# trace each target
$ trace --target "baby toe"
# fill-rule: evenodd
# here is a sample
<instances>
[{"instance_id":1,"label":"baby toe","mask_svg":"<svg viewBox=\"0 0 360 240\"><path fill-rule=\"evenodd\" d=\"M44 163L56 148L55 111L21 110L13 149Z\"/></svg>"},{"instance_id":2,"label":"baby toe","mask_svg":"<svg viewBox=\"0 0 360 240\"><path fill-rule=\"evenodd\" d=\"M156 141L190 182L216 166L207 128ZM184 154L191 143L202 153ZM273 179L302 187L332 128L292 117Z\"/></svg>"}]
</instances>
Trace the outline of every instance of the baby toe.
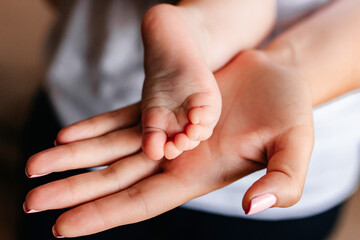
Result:
<instances>
[{"instance_id":1,"label":"baby toe","mask_svg":"<svg viewBox=\"0 0 360 240\"><path fill-rule=\"evenodd\" d=\"M188 137L185 133L181 133L177 134L174 138L174 143L177 149L180 149L178 150L183 151L188 148L189 142L190 144L190 139Z\"/></svg>"},{"instance_id":2,"label":"baby toe","mask_svg":"<svg viewBox=\"0 0 360 240\"><path fill-rule=\"evenodd\" d=\"M200 141L193 141L191 140L186 150L191 150L197 147L200 143Z\"/></svg>"},{"instance_id":3,"label":"baby toe","mask_svg":"<svg viewBox=\"0 0 360 240\"><path fill-rule=\"evenodd\" d=\"M164 158L164 146L167 140L167 136L164 132L158 131L151 131L143 135L142 144L142 148L144 152L150 159L155 160L160 160L163 156Z\"/></svg>"},{"instance_id":4,"label":"baby toe","mask_svg":"<svg viewBox=\"0 0 360 240\"><path fill-rule=\"evenodd\" d=\"M202 107L197 107L190 109L188 113L188 117L189 121L193 124L207 126L214 126L215 124L218 120L219 116L218 115L220 114L215 114L214 111L213 107L209 106L200 106Z\"/></svg>"},{"instance_id":5,"label":"baby toe","mask_svg":"<svg viewBox=\"0 0 360 240\"><path fill-rule=\"evenodd\" d=\"M173 141L170 141L166 143L164 149L165 158L170 160L173 159L174 159L182 153L182 151L178 149L175 145Z\"/></svg>"},{"instance_id":6,"label":"baby toe","mask_svg":"<svg viewBox=\"0 0 360 240\"><path fill-rule=\"evenodd\" d=\"M191 124L186 127L186 133L190 140L198 141L202 141L207 140L211 136L213 132L213 128L211 127L210 127L199 125L198 125Z\"/></svg>"}]
</instances>

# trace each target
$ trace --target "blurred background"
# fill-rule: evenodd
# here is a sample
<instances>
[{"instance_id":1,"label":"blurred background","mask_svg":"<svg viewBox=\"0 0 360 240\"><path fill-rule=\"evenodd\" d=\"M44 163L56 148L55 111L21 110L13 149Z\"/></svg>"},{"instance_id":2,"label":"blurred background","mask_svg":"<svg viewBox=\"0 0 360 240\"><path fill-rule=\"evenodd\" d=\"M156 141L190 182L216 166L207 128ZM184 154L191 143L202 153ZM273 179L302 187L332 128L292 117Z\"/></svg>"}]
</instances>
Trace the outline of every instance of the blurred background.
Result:
<instances>
[{"instance_id":1,"label":"blurred background","mask_svg":"<svg viewBox=\"0 0 360 240\"><path fill-rule=\"evenodd\" d=\"M16 220L22 206L17 203L22 202L19 196L19 179L17 179L20 159L19 143L21 130L31 106L32 100L36 91L42 82L44 69L43 52L44 44L49 28L56 16L46 2L41 0L30 1L24 0L0 0L0 187L1 191L0 198L0 239L5 240L11 240L15 239L14 234Z\"/></svg>"},{"instance_id":2,"label":"blurred background","mask_svg":"<svg viewBox=\"0 0 360 240\"><path fill-rule=\"evenodd\" d=\"M17 179L20 161L19 141L22 127L26 119L36 92L42 83L45 68L44 55L45 42L49 31L56 16L56 12L43 0L30 1L24 0L0 0L0 187L2 191L0 195L0 240L11 240L15 239L14 235L17 216L23 215L19 190L20 180ZM340 220L330 240L360 240L360 190L353 196L347 203Z\"/></svg>"}]
</instances>

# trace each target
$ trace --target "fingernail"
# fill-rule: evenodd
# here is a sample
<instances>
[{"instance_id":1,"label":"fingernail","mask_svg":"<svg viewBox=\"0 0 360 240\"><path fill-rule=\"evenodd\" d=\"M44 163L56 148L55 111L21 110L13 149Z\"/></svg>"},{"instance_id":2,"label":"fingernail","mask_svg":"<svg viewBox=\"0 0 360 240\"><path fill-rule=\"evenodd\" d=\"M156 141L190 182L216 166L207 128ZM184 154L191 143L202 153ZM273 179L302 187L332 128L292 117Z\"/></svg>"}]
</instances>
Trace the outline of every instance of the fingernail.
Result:
<instances>
[{"instance_id":1,"label":"fingernail","mask_svg":"<svg viewBox=\"0 0 360 240\"><path fill-rule=\"evenodd\" d=\"M263 211L271 207L276 203L277 199L276 199L275 195L271 194L265 194L258 196L251 199L249 208L247 212L246 211L246 215L250 215L258 213Z\"/></svg>"},{"instance_id":2,"label":"fingernail","mask_svg":"<svg viewBox=\"0 0 360 240\"><path fill-rule=\"evenodd\" d=\"M26 167L25 169L25 174L29 179L30 175L27 173Z\"/></svg>"},{"instance_id":3,"label":"fingernail","mask_svg":"<svg viewBox=\"0 0 360 240\"><path fill-rule=\"evenodd\" d=\"M25 213L33 213L40 212L37 210L31 209L27 209L27 208L24 201L23 205L23 209Z\"/></svg>"},{"instance_id":4,"label":"fingernail","mask_svg":"<svg viewBox=\"0 0 360 240\"><path fill-rule=\"evenodd\" d=\"M44 176L49 174L51 173L38 174L37 176L36 174L32 175L28 174L27 170L26 169L25 167L25 173L28 178L35 178Z\"/></svg>"},{"instance_id":5,"label":"fingernail","mask_svg":"<svg viewBox=\"0 0 360 240\"><path fill-rule=\"evenodd\" d=\"M59 238L65 238L65 237L58 234L55 229L55 224L52 228L52 232L54 236L54 237Z\"/></svg>"},{"instance_id":6,"label":"fingernail","mask_svg":"<svg viewBox=\"0 0 360 240\"><path fill-rule=\"evenodd\" d=\"M195 125L200 123L200 119L198 118L193 118L192 124L196 124Z\"/></svg>"},{"instance_id":7,"label":"fingernail","mask_svg":"<svg viewBox=\"0 0 360 240\"><path fill-rule=\"evenodd\" d=\"M26 175L30 178L35 178L44 176L50 174L48 173L43 173L45 174L33 175Z\"/></svg>"},{"instance_id":8,"label":"fingernail","mask_svg":"<svg viewBox=\"0 0 360 240\"><path fill-rule=\"evenodd\" d=\"M54 140L54 146L58 146L58 144L56 140Z\"/></svg>"}]
</instances>

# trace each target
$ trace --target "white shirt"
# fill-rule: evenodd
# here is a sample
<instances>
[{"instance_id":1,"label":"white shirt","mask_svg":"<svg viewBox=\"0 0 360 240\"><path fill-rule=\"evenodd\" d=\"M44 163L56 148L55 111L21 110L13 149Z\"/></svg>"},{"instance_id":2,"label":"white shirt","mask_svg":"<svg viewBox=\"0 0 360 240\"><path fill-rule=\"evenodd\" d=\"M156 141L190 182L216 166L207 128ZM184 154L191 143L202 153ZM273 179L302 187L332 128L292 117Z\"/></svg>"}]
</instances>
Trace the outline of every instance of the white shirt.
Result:
<instances>
[{"instance_id":1,"label":"white shirt","mask_svg":"<svg viewBox=\"0 0 360 240\"><path fill-rule=\"evenodd\" d=\"M64 126L100 113L105 112L122 107L140 100L142 85L144 77L143 64L143 52L140 31L141 18L147 9L159 1L141 0L132 1L122 0L105 1L87 0L78 0L74 6L58 45L54 46L54 51L47 77L47 89L60 121ZM360 166L360 92L355 91L314 109L315 144L302 198L295 206L284 209L274 208L252 216L244 216L241 203L244 193L265 171L260 171L250 175L226 187L193 200L183 205L188 208L225 215L261 219L286 219L306 217L323 212L340 203L349 197L356 188L359 180ZM272 38L297 20L299 16L323 4L328 1L310 0L278 0L278 21L274 29ZM95 17L96 25L90 23ZM100 8L98 3L106 5Z\"/></svg>"}]
</instances>

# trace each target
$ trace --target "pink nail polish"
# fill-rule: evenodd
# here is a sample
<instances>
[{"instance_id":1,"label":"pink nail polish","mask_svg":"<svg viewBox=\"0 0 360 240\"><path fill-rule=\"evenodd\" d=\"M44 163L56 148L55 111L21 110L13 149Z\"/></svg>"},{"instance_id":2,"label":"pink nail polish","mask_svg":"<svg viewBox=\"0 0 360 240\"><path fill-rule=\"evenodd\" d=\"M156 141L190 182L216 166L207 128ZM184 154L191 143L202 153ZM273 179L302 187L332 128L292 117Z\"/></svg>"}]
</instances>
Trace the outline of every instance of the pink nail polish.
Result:
<instances>
[{"instance_id":1,"label":"pink nail polish","mask_svg":"<svg viewBox=\"0 0 360 240\"><path fill-rule=\"evenodd\" d=\"M27 209L26 205L25 207L25 201L23 204L23 209L25 213L33 213L40 212L37 210L31 209Z\"/></svg>"},{"instance_id":2,"label":"pink nail polish","mask_svg":"<svg viewBox=\"0 0 360 240\"><path fill-rule=\"evenodd\" d=\"M274 194L264 194L259 196L258 196L251 199L249 208L246 214L249 215L255 214L265 210L271 207L275 204L277 200Z\"/></svg>"},{"instance_id":3,"label":"pink nail polish","mask_svg":"<svg viewBox=\"0 0 360 240\"><path fill-rule=\"evenodd\" d=\"M55 224L52 228L52 232L55 237L58 238L65 238L65 237L58 234L55 229Z\"/></svg>"},{"instance_id":4,"label":"pink nail polish","mask_svg":"<svg viewBox=\"0 0 360 240\"><path fill-rule=\"evenodd\" d=\"M45 174L33 175L28 175L29 178L35 178L44 176L50 174L48 173L43 173Z\"/></svg>"},{"instance_id":5,"label":"pink nail polish","mask_svg":"<svg viewBox=\"0 0 360 240\"><path fill-rule=\"evenodd\" d=\"M27 172L25 167L25 174L29 179L30 176Z\"/></svg>"}]
</instances>

